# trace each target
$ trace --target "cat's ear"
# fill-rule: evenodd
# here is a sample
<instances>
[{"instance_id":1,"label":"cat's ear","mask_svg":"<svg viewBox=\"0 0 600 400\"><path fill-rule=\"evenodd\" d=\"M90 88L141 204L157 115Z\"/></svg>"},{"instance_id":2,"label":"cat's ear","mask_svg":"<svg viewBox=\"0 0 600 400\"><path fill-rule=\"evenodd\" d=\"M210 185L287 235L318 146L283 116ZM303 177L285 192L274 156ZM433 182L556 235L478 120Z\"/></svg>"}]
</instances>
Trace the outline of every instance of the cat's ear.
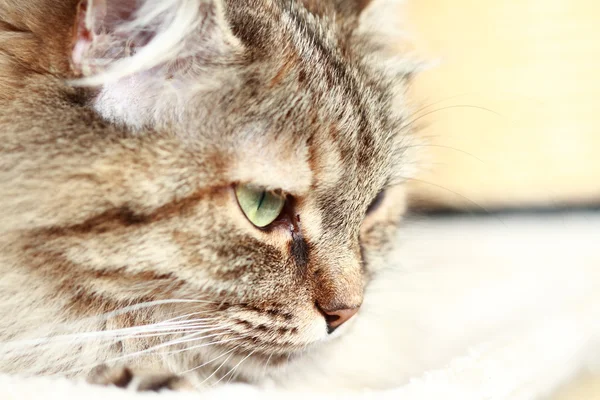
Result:
<instances>
[{"instance_id":1,"label":"cat's ear","mask_svg":"<svg viewBox=\"0 0 600 400\"><path fill-rule=\"evenodd\" d=\"M335 12L337 16L346 17L358 17L363 11L373 0L299 0L309 11L318 14L328 11L332 11Z\"/></svg>"},{"instance_id":2,"label":"cat's ear","mask_svg":"<svg viewBox=\"0 0 600 400\"><path fill-rule=\"evenodd\" d=\"M241 51L241 44L232 33L226 20L221 0L82 0L79 6L74 29L74 39L71 56L73 70L84 78L86 84L101 84L160 67L171 74L173 68L185 70L186 62L193 59L196 66L205 63L218 64Z\"/></svg>"},{"instance_id":3,"label":"cat's ear","mask_svg":"<svg viewBox=\"0 0 600 400\"><path fill-rule=\"evenodd\" d=\"M373 0L337 0L338 7L347 9L352 12L356 14L361 14Z\"/></svg>"},{"instance_id":4,"label":"cat's ear","mask_svg":"<svg viewBox=\"0 0 600 400\"><path fill-rule=\"evenodd\" d=\"M394 81L404 81L420 70L427 68L427 66L414 51L413 47L404 30L406 25L403 17L406 5L404 0L350 0L360 12L359 22L353 37L353 44L359 48L365 62Z\"/></svg>"}]
</instances>

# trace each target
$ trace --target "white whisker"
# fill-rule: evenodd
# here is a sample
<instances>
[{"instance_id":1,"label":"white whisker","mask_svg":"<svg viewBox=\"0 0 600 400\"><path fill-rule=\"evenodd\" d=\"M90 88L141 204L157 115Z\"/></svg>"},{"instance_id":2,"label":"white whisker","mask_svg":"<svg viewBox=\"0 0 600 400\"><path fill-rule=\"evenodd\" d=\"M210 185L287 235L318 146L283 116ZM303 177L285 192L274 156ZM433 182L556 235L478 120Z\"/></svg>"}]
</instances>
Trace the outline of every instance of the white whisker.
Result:
<instances>
[{"instance_id":1,"label":"white whisker","mask_svg":"<svg viewBox=\"0 0 600 400\"><path fill-rule=\"evenodd\" d=\"M73 343L82 343L94 340L118 340L136 337L144 337L159 336L162 334L174 334L196 329L207 328L214 328L218 325L196 324L191 324L187 325L183 324L164 327L157 325L149 325L113 330L77 333L65 335L60 335L42 338L4 342L0 346L3 350L7 350L11 348L40 346L43 345L58 344L66 342ZM144 336L141 334L147 334L150 336Z\"/></svg>"},{"instance_id":2,"label":"white whisker","mask_svg":"<svg viewBox=\"0 0 600 400\"><path fill-rule=\"evenodd\" d=\"M185 343L192 341L196 341L212 337L219 336L219 333L200 337L194 337L198 335L206 333L208 331L203 331L191 334L182 338L171 340L134 353L124 355L110 360L112 362L135 357L141 355L153 352L162 348L173 346L178 344ZM227 328L227 326L224 326L220 328L215 328L211 329L212 331L219 330L223 330ZM188 349L182 350L187 351ZM207 345L211 343L205 344Z\"/></svg>"},{"instance_id":3,"label":"white whisker","mask_svg":"<svg viewBox=\"0 0 600 400\"><path fill-rule=\"evenodd\" d=\"M240 365L256 352L256 350L254 350L251 352L239 362L226 374L215 383L212 385L214 386L216 385L229 375L231 375L227 382L228 383L230 382L234 375L234 373Z\"/></svg>"},{"instance_id":4,"label":"white whisker","mask_svg":"<svg viewBox=\"0 0 600 400\"><path fill-rule=\"evenodd\" d=\"M239 340L239 338L229 338L231 339L226 339L219 341L214 342L206 343L200 345L189 347L182 351L188 351L200 348L206 347L212 345L226 343L231 342L237 340Z\"/></svg>"},{"instance_id":5,"label":"white whisker","mask_svg":"<svg viewBox=\"0 0 600 400\"><path fill-rule=\"evenodd\" d=\"M267 367L269 363L271 358L272 358L273 353L271 353L268 358L263 369L263 376L266 376L267 374Z\"/></svg>"},{"instance_id":6,"label":"white whisker","mask_svg":"<svg viewBox=\"0 0 600 400\"><path fill-rule=\"evenodd\" d=\"M230 353L231 353L240 347L239 345L218 356L196 367L190 369L183 372L183 374L186 374L192 372L201 368L221 358Z\"/></svg>"},{"instance_id":7,"label":"white whisker","mask_svg":"<svg viewBox=\"0 0 600 400\"><path fill-rule=\"evenodd\" d=\"M220 365L220 366L213 371L209 376L202 381L199 385L201 387L221 369L233 355L235 353L231 353Z\"/></svg>"},{"instance_id":8,"label":"white whisker","mask_svg":"<svg viewBox=\"0 0 600 400\"><path fill-rule=\"evenodd\" d=\"M125 314L129 312L136 311L147 308L156 306L176 304L218 304L214 301L204 300L180 299L170 299L166 300L160 300L148 302L140 303L125 307L97 316L86 318L87 319L96 320L94 319L103 318L107 319L115 316L119 316Z\"/></svg>"},{"instance_id":9,"label":"white whisker","mask_svg":"<svg viewBox=\"0 0 600 400\"><path fill-rule=\"evenodd\" d=\"M194 336L206 332L197 332L192 334L156 345L146 349L127 354L101 361L97 363L90 364L65 371L65 373L72 373L87 369L93 368L106 363L113 363L137 357L154 352L159 349L177 345L183 343L201 340L212 337L218 336L219 334L208 335L201 337L191 338ZM227 340L223 341L218 341L207 343L201 346L194 346L197 347L204 347L215 344L223 343L231 340ZM189 350L188 349L184 349L183 350L171 351L162 354L172 354ZM226 329L224 327L219 329ZM216 328L212 330L218 329Z\"/></svg>"}]
</instances>

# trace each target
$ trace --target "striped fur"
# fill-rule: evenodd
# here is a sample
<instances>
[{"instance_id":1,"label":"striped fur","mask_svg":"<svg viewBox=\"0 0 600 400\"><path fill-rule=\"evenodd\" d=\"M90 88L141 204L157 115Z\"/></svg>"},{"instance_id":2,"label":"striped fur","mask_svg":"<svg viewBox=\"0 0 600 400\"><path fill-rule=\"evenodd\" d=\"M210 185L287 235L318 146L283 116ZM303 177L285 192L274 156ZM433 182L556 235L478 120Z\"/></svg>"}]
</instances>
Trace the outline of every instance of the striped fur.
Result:
<instances>
[{"instance_id":1,"label":"striped fur","mask_svg":"<svg viewBox=\"0 0 600 400\"><path fill-rule=\"evenodd\" d=\"M406 109L393 107L412 70L408 62L380 64L382 37L364 31L360 13L374 14L364 2L264 0L245 1L187 0L120 2L138 5L124 22L96 13L99 2L64 2L0 0L0 264L0 370L12 373L82 375L100 364L125 365L162 372L189 373L199 383L229 379L257 380L277 372L289 361L331 339L314 301L347 307L360 306L366 282L388 250L404 209L402 184L412 168L411 139ZM283 191L293 198L293 225L267 231L258 230L244 218L233 195L232 184L243 182ZM108 35L81 44L80 26ZM35 47L51 49L48 59L38 60L30 54ZM385 189L384 202L366 217L368 206ZM131 43L123 42L125 32L135 43L135 51L125 51ZM53 21L44 21L44 11L52 9ZM11 44L15 37L23 41L20 48ZM294 246L302 243L302 258Z\"/></svg>"}]
</instances>

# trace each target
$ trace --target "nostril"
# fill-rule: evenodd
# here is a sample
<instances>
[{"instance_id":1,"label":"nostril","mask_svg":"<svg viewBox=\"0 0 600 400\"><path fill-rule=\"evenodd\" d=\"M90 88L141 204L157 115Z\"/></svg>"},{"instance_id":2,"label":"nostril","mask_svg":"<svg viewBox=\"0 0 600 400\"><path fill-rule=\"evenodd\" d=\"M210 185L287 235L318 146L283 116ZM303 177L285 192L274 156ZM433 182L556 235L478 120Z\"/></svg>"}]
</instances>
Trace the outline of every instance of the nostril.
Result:
<instances>
[{"instance_id":1,"label":"nostril","mask_svg":"<svg viewBox=\"0 0 600 400\"><path fill-rule=\"evenodd\" d=\"M336 324L337 321L339 321L340 317L339 315L330 314L324 313L324 318L325 318L328 329L328 333L332 333L335 328L342 324Z\"/></svg>"},{"instance_id":2,"label":"nostril","mask_svg":"<svg viewBox=\"0 0 600 400\"><path fill-rule=\"evenodd\" d=\"M354 316L358 311L359 307L347 308L333 310L331 311L323 309L317 302L316 307L321 313L324 317L327 325L328 333L329 334L333 333L337 328L346 322Z\"/></svg>"}]
</instances>

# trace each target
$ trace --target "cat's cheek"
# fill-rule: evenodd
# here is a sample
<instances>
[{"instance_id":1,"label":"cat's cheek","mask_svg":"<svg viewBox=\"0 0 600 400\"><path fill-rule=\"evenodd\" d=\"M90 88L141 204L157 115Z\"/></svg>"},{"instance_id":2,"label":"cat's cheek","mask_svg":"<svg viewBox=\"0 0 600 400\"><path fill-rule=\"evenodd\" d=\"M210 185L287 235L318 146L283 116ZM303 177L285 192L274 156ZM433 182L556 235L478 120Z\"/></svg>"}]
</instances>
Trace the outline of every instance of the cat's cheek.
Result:
<instances>
[{"instance_id":1,"label":"cat's cheek","mask_svg":"<svg viewBox=\"0 0 600 400\"><path fill-rule=\"evenodd\" d=\"M366 271L372 273L377 271L386 265L388 254L392 248L394 248L406 209L406 196L405 187L400 185L388 189L382 203L371 213L365 217L360 229L360 240L362 256Z\"/></svg>"},{"instance_id":2,"label":"cat's cheek","mask_svg":"<svg viewBox=\"0 0 600 400\"><path fill-rule=\"evenodd\" d=\"M406 194L406 188L402 185L398 185L389 188L385 191L385 195L374 211L366 215L361 225L360 234L365 235L379 225L380 225L392 222L398 224L402 219L407 209Z\"/></svg>"},{"instance_id":3,"label":"cat's cheek","mask_svg":"<svg viewBox=\"0 0 600 400\"><path fill-rule=\"evenodd\" d=\"M316 199L312 198L305 199L301 198L297 202L296 208L297 212L297 218L299 218L303 234L306 239L314 242L323 235L322 215Z\"/></svg>"}]
</instances>

